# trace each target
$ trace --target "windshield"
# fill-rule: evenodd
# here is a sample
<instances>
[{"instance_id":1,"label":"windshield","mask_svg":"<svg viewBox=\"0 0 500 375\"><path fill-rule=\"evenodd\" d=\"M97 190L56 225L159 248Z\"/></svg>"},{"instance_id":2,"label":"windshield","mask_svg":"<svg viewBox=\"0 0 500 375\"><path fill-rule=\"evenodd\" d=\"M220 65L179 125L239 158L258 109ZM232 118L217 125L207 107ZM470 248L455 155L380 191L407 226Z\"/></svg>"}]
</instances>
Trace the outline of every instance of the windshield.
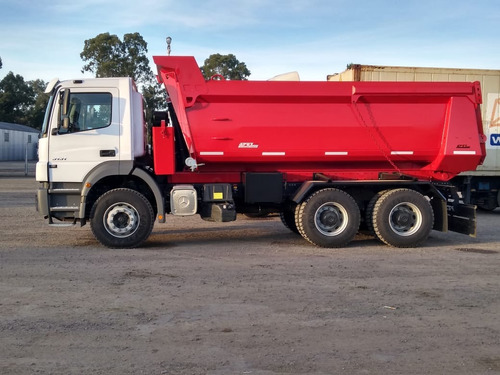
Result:
<instances>
[{"instance_id":1,"label":"windshield","mask_svg":"<svg viewBox=\"0 0 500 375\"><path fill-rule=\"evenodd\" d=\"M52 105L54 99L54 95L51 95L48 102L46 109L41 132L41 137L47 137L47 132L49 125L48 127L50 117L50 113Z\"/></svg>"}]
</instances>

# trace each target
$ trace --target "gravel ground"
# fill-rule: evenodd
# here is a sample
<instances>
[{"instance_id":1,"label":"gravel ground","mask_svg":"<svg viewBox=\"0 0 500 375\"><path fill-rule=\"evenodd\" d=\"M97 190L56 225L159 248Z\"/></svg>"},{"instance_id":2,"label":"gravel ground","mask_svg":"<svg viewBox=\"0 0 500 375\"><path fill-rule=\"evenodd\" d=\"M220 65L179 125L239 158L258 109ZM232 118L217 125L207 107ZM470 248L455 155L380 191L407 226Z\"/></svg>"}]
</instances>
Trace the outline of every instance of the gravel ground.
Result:
<instances>
[{"instance_id":1,"label":"gravel ground","mask_svg":"<svg viewBox=\"0 0 500 375\"><path fill-rule=\"evenodd\" d=\"M331 250L314 247L286 229L276 217L258 220L241 217L235 222L223 224L205 222L198 218L168 218L168 224L157 224L149 241L141 248L129 250L112 250L101 247L93 237L88 227L49 227L34 209L35 180L18 176L0 178L0 374L255 374L500 374L500 210L479 213L479 233L476 239L456 234L433 232L425 246L417 249L394 249L381 244L370 237L359 235L349 247Z\"/></svg>"}]
</instances>

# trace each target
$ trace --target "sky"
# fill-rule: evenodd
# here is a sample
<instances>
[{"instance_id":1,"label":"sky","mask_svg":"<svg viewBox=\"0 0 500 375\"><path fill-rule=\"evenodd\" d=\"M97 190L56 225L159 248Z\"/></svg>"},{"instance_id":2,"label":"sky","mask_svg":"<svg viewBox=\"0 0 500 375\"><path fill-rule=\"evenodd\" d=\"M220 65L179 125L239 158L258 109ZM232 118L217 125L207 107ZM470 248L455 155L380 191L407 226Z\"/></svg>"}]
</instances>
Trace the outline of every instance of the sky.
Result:
<instances>
[{"instance_id":1,"label":"sky","mask_svg":"<svg viewBox=\"0 0 500 375\"><path fill-rule=\"evenodd\" d=\"M499 27L500 23L500 1L496 0L297 0L65 0L0 0L0 55L3 65L0 74L0 80L9 72L23 76L25 80L41 79L47 82L54 78L69 79L93 76L80 71L85 64L80 57L85 41L105 32L116 35L122 40L124 34L138 32L148 44L148 57L166 54L166 36L172 37L171 55L194 55L199 65L213 53L233 54L251 70L250 80L264 80L285 72L298 71L301 80L325 81L328 75L344 71L349 63L373 65L443 67L483 69L500 69Z\"/></svg>"}]
</instances>

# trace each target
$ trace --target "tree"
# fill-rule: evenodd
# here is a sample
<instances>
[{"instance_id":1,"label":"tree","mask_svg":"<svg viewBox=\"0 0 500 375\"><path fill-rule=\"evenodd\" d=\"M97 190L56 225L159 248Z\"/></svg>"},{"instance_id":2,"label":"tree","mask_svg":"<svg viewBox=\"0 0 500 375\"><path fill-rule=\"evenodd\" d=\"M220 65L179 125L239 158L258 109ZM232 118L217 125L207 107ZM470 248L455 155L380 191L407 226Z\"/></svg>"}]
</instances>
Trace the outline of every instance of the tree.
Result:
<instances>
[{"instance_id":1,"label":"tree","mask_svg":"<svg viewBox=\"0 0 500 375\"><path fill-rule=\"evenodd\" d=\"M165 110L167 101L166 98L166 92L160 83L155 82L150 84L143 87L142 92L146 105L146 117L149 121L152 117L153 111L158 110Z\"/></svg>"},{"instance_id":2,"label":"tree","mask_svg":"<svg viewBox=\"0 0 500 375\"><path fill-rule=\"evenodd\" d=\"M0 120L2 121L23 124L27 124L27 114L30 108L34 103L34 92L32 87L25 82L23 77L19 75L15 75L13 72L9 72L0 82Z\"/></svg>"},{"instance_id":3,"label":"tree","mask_svg":"<svg viewBox=\"0 0 500 375\"><path fill-rule=\"evenodd\" d=\"M42 80L37 80L25 82L22 76L9 72L0 82L0 121L22 124L30 126L34 128L40 129L43 121L44 111L48 101L48 95L44 93L46 83Z\"/></svg>"},{"instance_id":4,"label":"tree","mask_svg":"<svg viewBox=\"0 0 500 375\"><path fill-rule=\"evenodd\" d=\"M224 78L232 80L246 80L251 73L247 68L245 63L241 62L232 54L225 55L217 54L212 54L204 61L204 65L200 68L204 77L209 80L214 75L219 74L223 76Z\"/></svg>"},{"instance_id":5,"label":"tree","mask_svg":"<svg viewBox=\"0 0 500 375\"><path fill-rule=\"evenodd\" d=\"M27 114L27 125L40 130L43 123L45 112L49 98L49 95L44 93L47 83L42 80L38 79L32 81L28 81L28 85L32 88L34 95L34 103L30 108Z\"/></svg>"},{"instance_id":6,"label":"tree","mask_svg":"<svg viewBox=\"0 0 500 375\"><path fill-rule=\"evenodd\" d=\"M151 118L153 110L163 109L166 103L164 91L157 82L151 69L149 63L147 56L147 44L138 32L125 34L122 41L115 35L111 35L108 33L102 33L91 39L85 41L83 51L80 55L83 61L88 63L82 68L82 73L86 71L94 73L96 77L131 77L136 82L140 84L141 90L146 102L147 120Z\"/></svg>"},{"instance_id":7,"label":"tree","mask_svg":"<svg viewBox=\"0 0 500 375\"><path fill-rule=\"evenodd\" d=\"M147 56L147 44L138 32L125 34L122 42L116 35L111 35L108 33L102 33L91 39L85 40L84 44L84 48L80 56L85 63L82 69L82 73L86 71L93 73L98 77L132 77L137 83L148 83L152 80L153 74Z\"/></svg>"},{"instance_id":8,"label":"tree","mask_svg":"<svg viewBox=\"0 0 500 375\"><path fill-rule=\"evenodd\" d=\"M2 60L0 56L0 70L2 67Z\"/></svg>"}]
</instances>

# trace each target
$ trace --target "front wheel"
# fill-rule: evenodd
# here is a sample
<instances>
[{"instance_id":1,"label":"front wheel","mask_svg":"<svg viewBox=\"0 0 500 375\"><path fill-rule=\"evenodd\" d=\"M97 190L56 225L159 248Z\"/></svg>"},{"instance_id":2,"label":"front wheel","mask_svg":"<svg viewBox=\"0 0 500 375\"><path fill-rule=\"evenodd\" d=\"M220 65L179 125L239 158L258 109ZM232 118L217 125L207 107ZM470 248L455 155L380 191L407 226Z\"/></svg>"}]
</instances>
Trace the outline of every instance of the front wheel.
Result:
<instances>
[{"instance_id":1,"label":"front wheel","mask_svg":"<svg viewBox=\"0 0 500 375\"><path fill-rule=\"evenodd\" d=\"M95 203L91 211L90 218L91 229L94 235L99 242L104 245L111 248L129 248L136 247L143 243L149 236L153 228L154 222L154 212L152 206L145 196L134 190L121 188L109 191L100 197Z\"/></svg>"},{"instance_id":2,"label":"front wheel","mask_svg":"<svg viewBox=\"0 0 500 375\"><path fill-rule=\"evenodd\" d=\"M358 231L360 223L360 213L358 205L352 197L346 193L340 190L332 188L328 188L317 191L297 207L295 221L300 234L308 241L318 246L332 248L345 246L353 239Z\"/></svg>"},{"instance_id":3,"label":"front wheel","mask_svg":"<svg viewBox=\"0 0 500 375\"><path fill-rule=\"evenodd\" d=\"M409 189L395 189L386 192L380 196L373 207L372 222L374 232L381 241L391 246L405 248L418 246L427 239L433 227L434 221L434 216L431 204L423 195L416 191Z\"/></svg>"}]
</instances>

